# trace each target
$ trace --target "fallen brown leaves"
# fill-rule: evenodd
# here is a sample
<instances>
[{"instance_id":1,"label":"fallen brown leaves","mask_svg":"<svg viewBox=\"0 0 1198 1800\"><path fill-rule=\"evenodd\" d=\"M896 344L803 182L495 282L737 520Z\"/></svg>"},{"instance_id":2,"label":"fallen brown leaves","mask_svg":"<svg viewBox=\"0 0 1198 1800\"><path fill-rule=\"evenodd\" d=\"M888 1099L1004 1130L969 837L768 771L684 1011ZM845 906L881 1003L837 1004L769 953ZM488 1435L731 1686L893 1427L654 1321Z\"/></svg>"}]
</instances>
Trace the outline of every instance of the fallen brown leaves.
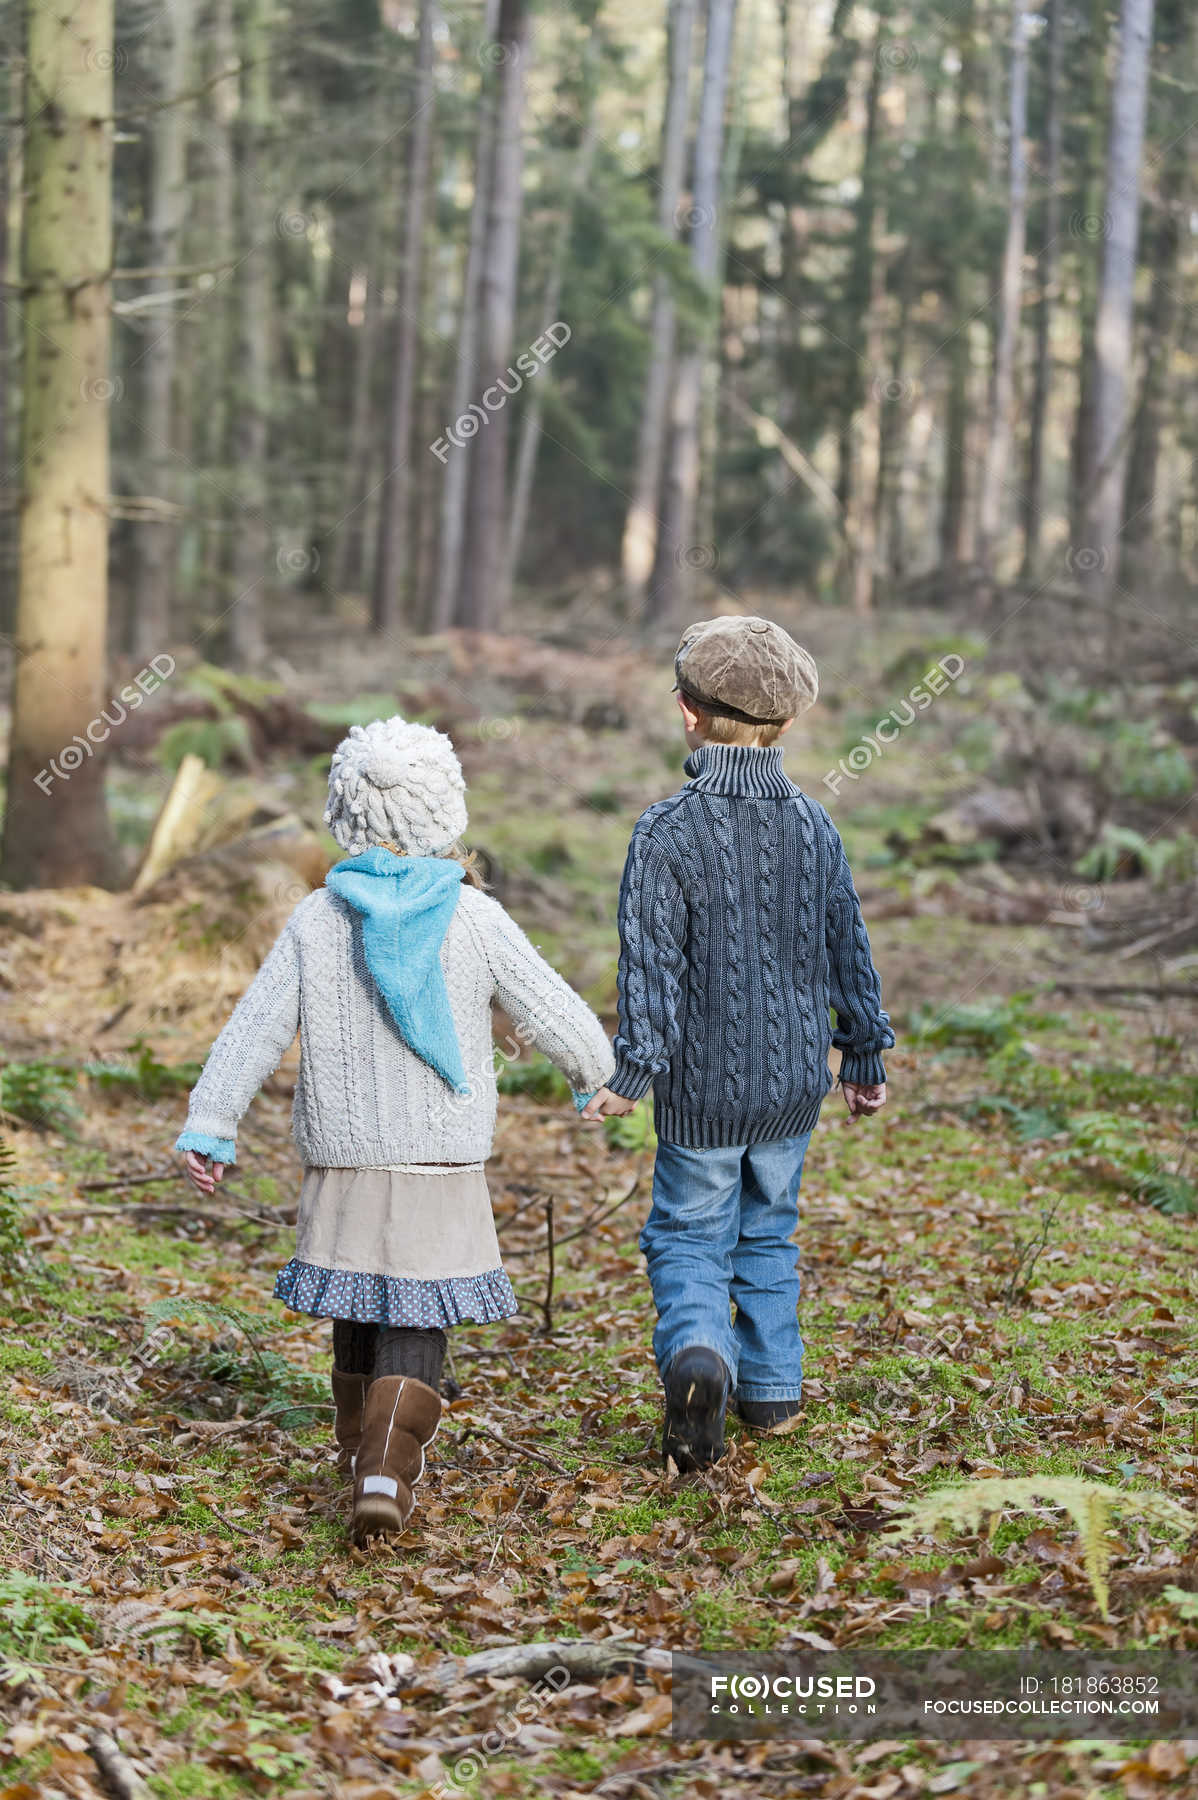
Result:
<instances>
[{"instance_id":1,"label":"fallen brown leaves","mask_svg":"<svg viewBox=\"0 0 1198 1800\"><path fill-rule=\"evenodd\" d=\"M821 1795L826 1800L902 1800L914 1794L1146 1797L1194 1791L1194 1745L1115 1746L673 1744L667 1671L618 1657L621 1645L690 1649L783 1644L818 1656L831 1648L1022 1636L1050 1646L1167 1642L1192 1656L1198 1637L1162 1590L1198 1587L1192 1551L1127 1525L1114 1548L1111 1626L1098 1619L1072 1531L1050 1511L949 1543L879 1544L910 1495L929 1483L1054 1467L1157 1486L1198 1507L1192 1227L1083 1195L1072 1200L1022 1308L1001 1302L1011 1242L1039 1188L1034 1156L1011 1148L1000 1126L909 1110L854 1136L829 1117L812 1148L801 1232L811 1378L799 1427L774 1439L734 1435L726 1462L706 1476L671 1484L657 1466L658 1385L649 1354L650 1305L634 1241L647 1202L645 1162L582 1135L569 1116L527 1100L505 1103L491 1177L502 1240L520 1286L544 1293L544 1202L553 1199L558 1243L551 1333L533 1308L503 1330L454 1333L449 1374L455 1387L411 1528L394 1544L355 1550L344 1535L348 1494L329 1457L327 1416L264 1387L239 1336L187 1318L153 1367L131 1364L152 1302L196 1297L263 1317L263 1347L320 1382L328 1370L327 1328L286 1320L265 1298L288 1241L276 1224L295 1195L285 1078L254 1107L237 1185L272 1177L277 1187L213 1230L129 1200L116 1215L91 1210L80 1177L153 1174L176 1124L171 1104L95 1098L85 1149L29 1131L17 1133L38 1248L65 1285L11 1296L8 1407L0 1427L9 1480L1 1527L5 1565L33 1584L35 1617L21 1627L24 1670L2 1634L5 1800L102 1792L89 1732L104 1729L156 1794L184 1794L179 1772L199 1764L219 1795L283 1793L368 1799L467 1785L498 1795ZM467 1672L471 1653L568 1637L613 1649L616 1665L537 1692L537 1676ZM40 981L63 975L76 926L49 919L41 935L18 934ZM103 980L83 982L94 1022ZM965 1077L946 1066L941 1100Z\"/></svg>"}]
</instances>

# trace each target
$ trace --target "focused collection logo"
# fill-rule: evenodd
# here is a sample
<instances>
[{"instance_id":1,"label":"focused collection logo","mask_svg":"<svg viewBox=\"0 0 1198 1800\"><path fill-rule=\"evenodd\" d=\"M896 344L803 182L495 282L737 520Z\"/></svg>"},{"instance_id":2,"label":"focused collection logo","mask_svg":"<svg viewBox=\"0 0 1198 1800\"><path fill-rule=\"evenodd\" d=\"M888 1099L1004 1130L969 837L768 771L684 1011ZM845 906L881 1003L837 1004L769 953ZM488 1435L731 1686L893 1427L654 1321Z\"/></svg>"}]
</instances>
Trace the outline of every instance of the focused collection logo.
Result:
<instances>
[{"instance_id":1,"label":"focused collection logo","mask_svg":"<svg viewBox=\"0 0 1198 1800\"><path fill-rule=\"evenodd\" d=\"M713 1715L741 1715L757 1717L835 1713L875 1713L878 1709L871 1699L877 1690L876 1681L868 1675L783 1673L775 1674L752 1673L715 1675L710 1678L710 1710Z\"/></svg>"}]
</instances>

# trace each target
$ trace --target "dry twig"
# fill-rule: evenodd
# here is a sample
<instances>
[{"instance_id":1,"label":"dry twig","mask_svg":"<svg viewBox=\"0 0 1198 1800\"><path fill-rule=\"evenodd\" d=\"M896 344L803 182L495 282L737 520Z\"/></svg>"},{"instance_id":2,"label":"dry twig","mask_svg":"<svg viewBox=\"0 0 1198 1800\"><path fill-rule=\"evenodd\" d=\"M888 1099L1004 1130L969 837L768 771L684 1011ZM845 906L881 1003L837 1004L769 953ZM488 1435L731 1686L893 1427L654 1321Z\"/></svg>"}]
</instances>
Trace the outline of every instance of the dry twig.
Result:
<instances>
[{"instance_id":1,"label":"dry twig","mask_svg":"<svg viewBox=\"0 0 1198 1800\"><path fill-rule=\"evenodd\" d=\"M113 1735L96 1727L88 1735L88 1749L111 1792L121 1800L152 1800L151 1791L124 1754Z\"/></svg>"}]
</instances>

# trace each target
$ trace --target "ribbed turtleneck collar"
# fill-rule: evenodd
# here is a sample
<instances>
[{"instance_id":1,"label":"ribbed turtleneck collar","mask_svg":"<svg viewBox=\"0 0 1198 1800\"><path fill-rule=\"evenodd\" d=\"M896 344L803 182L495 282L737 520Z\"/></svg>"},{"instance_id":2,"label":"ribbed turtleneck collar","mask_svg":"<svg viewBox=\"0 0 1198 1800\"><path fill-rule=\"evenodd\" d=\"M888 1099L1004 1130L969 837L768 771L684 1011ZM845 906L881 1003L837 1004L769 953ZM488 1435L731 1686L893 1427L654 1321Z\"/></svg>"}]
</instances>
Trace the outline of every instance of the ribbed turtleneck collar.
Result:
<instances>
[{"instance_id":1,"label":"ribbed turtleneck collar","mask_svg":"<svg viewBox=\"0 0 1198 1800\"><path fill-rule=\"evenodd\" d=\"M788 798L800 791L785 774L782 767L782 749L777 746L763 747L704 743L687 757L684 768L696 788L709 793L732 796Z\"/></svg>"}]
</instances>

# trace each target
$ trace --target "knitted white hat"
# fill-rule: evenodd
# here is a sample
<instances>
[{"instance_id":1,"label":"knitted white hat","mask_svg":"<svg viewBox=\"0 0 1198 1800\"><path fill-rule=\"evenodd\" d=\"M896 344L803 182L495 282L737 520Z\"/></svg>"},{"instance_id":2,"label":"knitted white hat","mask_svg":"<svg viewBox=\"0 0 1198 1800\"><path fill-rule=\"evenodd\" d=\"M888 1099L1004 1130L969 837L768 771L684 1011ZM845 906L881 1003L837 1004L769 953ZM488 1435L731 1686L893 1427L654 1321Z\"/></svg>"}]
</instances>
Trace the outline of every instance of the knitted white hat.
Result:
<instances>
[{"instance_id":1,"label":"knitted white hat","mask_svg":"<svg viewBox=\"0 0 1198 1800\"><path fill-rule=\"evenodd\" d=\"M385 840L407 855L440 855L460 838L466 827L465 786L460 765L449 738L431 727L409 722L397 715L365 726L354 726L332 755L325 823L340 846L352 857Z\"/></svg>"}]
</instances>

